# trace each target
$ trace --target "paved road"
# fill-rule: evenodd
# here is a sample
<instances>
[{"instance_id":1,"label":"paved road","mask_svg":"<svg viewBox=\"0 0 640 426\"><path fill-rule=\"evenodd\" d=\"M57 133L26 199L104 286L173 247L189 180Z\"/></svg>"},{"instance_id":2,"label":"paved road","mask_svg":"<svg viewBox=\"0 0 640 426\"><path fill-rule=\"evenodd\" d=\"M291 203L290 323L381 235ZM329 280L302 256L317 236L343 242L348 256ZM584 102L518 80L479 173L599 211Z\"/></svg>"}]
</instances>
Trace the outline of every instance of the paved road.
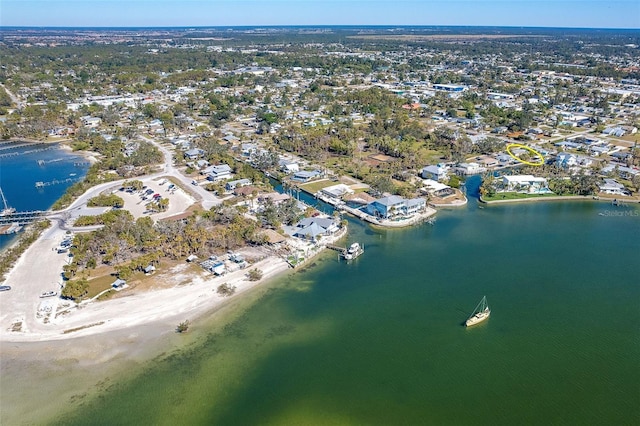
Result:
<instances>
[{"instance_id":1,"label":"paved road","mask_svg":"<svg viewBox=\"0 0 640 426\"><path fill-rule=\"evenodd\" d=\"M92 187L74 201L68 208L50 213L46 216L52 221L52 227L45 231L39 239L23 254L7 277L4 284L12 286L11 290L0 293L0 336L10 332L11 327L18 327L24 332L38 333L50 331L47 321L55 322L55 318L46 319L48 312L55 312L59 304L66 303L57 297L43 298L38 297L44 292L53 290L59 293L61 289L63 266L71 261L67 254L57 252L57 248L69 231L88 231L99 228L99 226L92 227L74 228L72 225L78 216L99 214L109 209L102 207L87 207L87 201L105 191L110 191L120 187L126 179L121 179ZM191 179L181 174L173 164L173 152L152 139L144 137L144 139L158 147L164 155L165 161L162 171L153 174L139 177L143 179L153 179L163 177L172 177L183 183L183 187L188 189L197 199L202 201L203 207L207 209L222 202L216 196L200 187L191 185Z\"/></svg>"}]
</instances>

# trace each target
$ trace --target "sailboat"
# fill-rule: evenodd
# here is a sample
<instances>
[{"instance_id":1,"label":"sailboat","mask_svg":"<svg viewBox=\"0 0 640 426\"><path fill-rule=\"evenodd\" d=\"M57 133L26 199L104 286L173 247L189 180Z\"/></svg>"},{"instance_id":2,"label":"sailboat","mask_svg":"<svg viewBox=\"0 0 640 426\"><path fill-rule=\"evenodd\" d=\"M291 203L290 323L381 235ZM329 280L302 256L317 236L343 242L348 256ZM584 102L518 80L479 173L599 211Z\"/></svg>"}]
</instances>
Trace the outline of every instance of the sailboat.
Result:
<instances>
[{"instance_id":1,"label":"sailboat","mask_svg":"<svg viewBox=\"0 0 640 426\"><path fill-rule=\"evenodd\" d=\"M491 312L486 299L486 296L484 296L474 310L472 314L465 322L465 326L468 327L475 325L489 318Z\"/></svg>"},{"instance_id":2,"label":"sailboat","mask_svg":"<svg viewBox=\"0 0 640 426\"><path fill-rule=\"evenodd\" d=\"M0 190L0 196L2 200L4 208L0 212L0 216L6 216L11 214L15 212L15 208L9 207L8 207L6 199L3 193L1 187Z\"/></svg>"}]
</instances>

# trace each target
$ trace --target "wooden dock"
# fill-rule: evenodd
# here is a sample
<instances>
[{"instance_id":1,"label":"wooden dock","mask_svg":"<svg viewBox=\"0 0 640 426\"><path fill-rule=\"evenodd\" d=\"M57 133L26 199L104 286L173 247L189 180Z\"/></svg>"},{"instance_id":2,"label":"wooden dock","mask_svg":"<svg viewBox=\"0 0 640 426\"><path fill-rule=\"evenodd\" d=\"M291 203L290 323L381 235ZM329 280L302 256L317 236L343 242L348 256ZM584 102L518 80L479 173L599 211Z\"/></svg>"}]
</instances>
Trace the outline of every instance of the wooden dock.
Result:
<instances>
[{"instance_id":1,"label":"wooden dock","mask_svg":"<svg viewBox=\"0 0 640 426\"><path fill-rule=\"evenodd\" d=\"M330 244L326 244L326 247L333 250L343 253L347 250L345 247L342 247Z\"/></svg>"}]
</instances>

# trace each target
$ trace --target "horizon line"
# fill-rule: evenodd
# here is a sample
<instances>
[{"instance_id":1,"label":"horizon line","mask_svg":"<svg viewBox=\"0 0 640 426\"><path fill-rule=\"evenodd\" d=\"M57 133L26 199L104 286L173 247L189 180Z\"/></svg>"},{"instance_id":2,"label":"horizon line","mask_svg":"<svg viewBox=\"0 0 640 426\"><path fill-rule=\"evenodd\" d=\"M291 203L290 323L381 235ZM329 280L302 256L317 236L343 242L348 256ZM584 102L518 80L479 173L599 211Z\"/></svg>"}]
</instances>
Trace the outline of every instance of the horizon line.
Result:
<instances>
[{"instance_id":1,"label":"horizon line","mask_svg":"<svg viewBox=\"0 0 640 426\"><path fill-rule=\"evenodd\" d=\"M336 24L267 24L263 25L255 24L244 24L240 25L174 25L106 26L99 25L79 26L51 25L0 25L0 30L7 29L20 29L24 28L33 29L137 29L185 29L232 28L316 28L320 27L325 28L360 28L367 27L390 28L394 27L407 28L507 28L514 29L518 28L537 29L561 29L604 30L615 30L638 31L640 34L640 28L624 27L591 27L569 26L538 26L516 25L466 25L444 24Z\"/></svg>"}]
</instances>

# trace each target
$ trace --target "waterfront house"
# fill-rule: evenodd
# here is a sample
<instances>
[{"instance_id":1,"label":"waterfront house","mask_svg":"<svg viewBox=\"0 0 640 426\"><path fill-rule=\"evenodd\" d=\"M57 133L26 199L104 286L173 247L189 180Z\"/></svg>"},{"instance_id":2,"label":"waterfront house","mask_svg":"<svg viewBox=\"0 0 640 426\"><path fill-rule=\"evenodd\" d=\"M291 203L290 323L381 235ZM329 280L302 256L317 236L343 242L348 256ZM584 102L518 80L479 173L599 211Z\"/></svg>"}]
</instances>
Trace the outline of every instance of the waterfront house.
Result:
<instances>
[{"instance_id":1,"label":"waterfront house","mask_svg":"<svg viewBox=\"0 0 640 426\"><path fill-rule=\"evenodd\" d=\"M480 166L480 164L473 162L468 163L461 163L457 165L455 169L458 174L463 175L471 175L478 174L482 173L486 171L485 167Z\"/></svg>"},{"instance_id":2,"label":"waterfront house","mask_svg":"<svg viewBox=\"0 0 640 426\"><path fill-rule=\"evenodd\" d=\"M381 198L374 201L366 206L367 213L373 216L385 219L389 219L400 216L406 216L424 210L426 206L426 202L423 198L407 199L397 195L393 195Z\"/></svg>"},{"instance_id":3,"label":"waterfront house","mask_svg":"<svg viewBox=\"0 0 640 426\"><path fill-rule=\"evenodd\" d=\"M599 192L607 194L621 195L623 196L630 195L628 190L625 189L624 185L621 184L614 179L605 178L603 183L598 184Z\"/></svg>"},{"instance_id":4,"label":"waterfront house","mask_svg":"<svg viewBox=\"0 0 640 426\"><path fill-rule=\"evenodd\" d=\"M424 185L422 191L437 197L445 197L454 193L454 189L445 184L429 179L423 181Z\"/></svg>"},{"instance_id":5,"label":"waterfront house","mask_svg":"<svg viewBox=\"0 0 640 426\"><path fill-rule=\"evenodd\" d=\"M350 187L344 184L339 184L327 187L320 190L320 194L330 198L339 200L345 195L349 194L353 194L354 192Z\"/></svg>"},{"instance_id":6,"label":"waterfront house","mask_svg":"<svg viewBox=\"0 0 640 426\"><path fill-rule=\"evenodd\" d=\"M548 188L548 184L546 178L540 177L535 177L531 175L507 175L503 177L503 187L505 192L521 192L535 194L544 193L548 193L552 192Z\"/></svg>"},{"instance_id":7,"label":"waterfront house","mask_svg":"<svg viewBox=\"0 0 640 426\"><path fill-rule=\"evenodd\" d=\"M291 179L295 181L302 182L307 182L322 175L322 172L319 170L314 170L312 171L301 171L294 173L293 177Z\"/></svg>"},{"instance_id":8,"label":"waterfront house","mask_svg":"<svg viewBox=\"0 0 640 426\"><path fill-rule=\"evenodd\" d=\"M300 221L296 224L296 230L292 236L309 239L316 239L318 235L331 235L339 230L339 223L336 219L329 217L309 217L311 218L306 218Z\"/></svg>"}]
</instances>

